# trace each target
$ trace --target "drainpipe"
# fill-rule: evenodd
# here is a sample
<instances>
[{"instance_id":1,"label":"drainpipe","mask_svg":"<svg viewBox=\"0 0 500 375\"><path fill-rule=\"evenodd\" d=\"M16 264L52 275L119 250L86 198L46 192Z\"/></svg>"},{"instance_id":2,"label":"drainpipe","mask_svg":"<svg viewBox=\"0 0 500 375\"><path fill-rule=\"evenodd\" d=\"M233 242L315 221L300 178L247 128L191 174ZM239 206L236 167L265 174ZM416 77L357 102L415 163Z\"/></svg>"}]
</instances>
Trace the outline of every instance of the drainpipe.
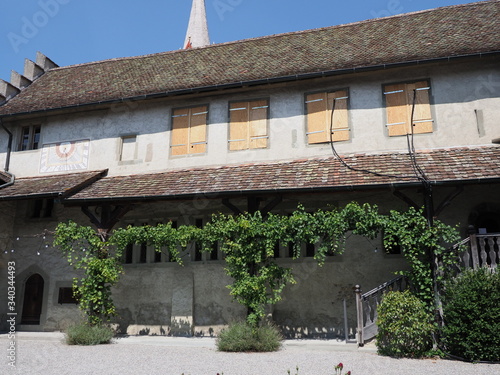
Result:
<instances>
[{"instance_id":1,"label":"drainpipe","mask_svg":"<svg viewBox=\"0 0 500 375\"><path fill-rule=\"evenodd\" d=\"M15 178L14 174L10 173L9 170L10 163L10 159L12 148L12 144L13 136L12 132L7 129L3 123L1 119L0 120L0 124L4 130L8 133L9 137L7 151L5 166L4 171L7 174L11 177L10 181L2 185L0 185L0 189L14 184Z\"/></svg>"}]
</instances>

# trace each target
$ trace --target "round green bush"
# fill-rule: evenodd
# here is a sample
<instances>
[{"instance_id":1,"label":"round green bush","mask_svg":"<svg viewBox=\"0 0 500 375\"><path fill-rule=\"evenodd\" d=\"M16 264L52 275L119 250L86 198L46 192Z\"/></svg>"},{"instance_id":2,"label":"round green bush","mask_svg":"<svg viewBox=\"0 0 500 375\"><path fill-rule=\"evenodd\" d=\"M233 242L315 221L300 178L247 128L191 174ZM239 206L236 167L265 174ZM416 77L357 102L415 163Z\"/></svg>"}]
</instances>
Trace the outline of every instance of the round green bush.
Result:
<instances>
[{"instance_id":1,"label":"round green bush","mask_svg":"<svg viewBox=\"0 0 500 375\"><path fill-rule=\"evenodd\" d=\"M267 324L258 327L254 327L245 322L239 322L230 325L228 328L222 330L216 340L216 344L219 351L232 352L270 352L279 350L281 347L283 338L278 329L274 326Z\"/></svg>"},{"instance_id":2,"label":"round green bush","mask_svg":"<svg viewBox=\"0 0 500 375\"><path fill-rule=\"evenodd\" d=\"M500 361L500 273L484 268L474 270L468 270L446 283L443 299L443 307L445 324L443 328L443 341L445 348L450 354L472 361Z\"/></svg>"},{"instance_id":3,"label":"round green bush","mask_svg":"<svg viewBox=\"0 0 500 375\"><path fill-rule=\"evenodd\" d=\"M113 338L115 333L111 327L99 325L93 326L86 323L80 323L71 326L67 328L66 335L66 343L69 345L93 345L106 344L110 343Z\"/></svg>"},{"instance_id":4,"label":"round green bush","mask_svg":"<svg viewBox=\"0 0 500 375\"><path fill-rule=\"evenodd\" d=\"M378 316L377 321L378 329L378 333L376 337L376 343L379 354L394 357L403 357L418 358L423 356L431 350L433 345L432 336L434 329L431 316L422 302L408 291L400 292L394 292L390 291L384 296L381 303L378 308Z\"/></svg>"}]
</instances>

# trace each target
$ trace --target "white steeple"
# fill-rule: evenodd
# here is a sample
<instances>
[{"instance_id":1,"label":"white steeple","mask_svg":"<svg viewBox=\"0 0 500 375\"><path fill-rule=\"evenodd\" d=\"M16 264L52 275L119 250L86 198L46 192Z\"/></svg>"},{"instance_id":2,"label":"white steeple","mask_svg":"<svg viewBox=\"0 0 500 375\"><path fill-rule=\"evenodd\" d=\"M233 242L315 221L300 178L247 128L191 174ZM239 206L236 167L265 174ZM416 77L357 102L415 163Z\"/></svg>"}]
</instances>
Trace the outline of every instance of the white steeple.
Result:
<instances>
[{"instance_id":1,"label":"white steeple","mask_svg":"<svg viewBox=\"0 0 500 375\"><path fill-rule=\"evenodd\" d=\"M189 23L184 44L185 49L189 48L200 47L206 46L210 44L206 15L205 0L193 0Z\"/></svg>"}]
</instances>

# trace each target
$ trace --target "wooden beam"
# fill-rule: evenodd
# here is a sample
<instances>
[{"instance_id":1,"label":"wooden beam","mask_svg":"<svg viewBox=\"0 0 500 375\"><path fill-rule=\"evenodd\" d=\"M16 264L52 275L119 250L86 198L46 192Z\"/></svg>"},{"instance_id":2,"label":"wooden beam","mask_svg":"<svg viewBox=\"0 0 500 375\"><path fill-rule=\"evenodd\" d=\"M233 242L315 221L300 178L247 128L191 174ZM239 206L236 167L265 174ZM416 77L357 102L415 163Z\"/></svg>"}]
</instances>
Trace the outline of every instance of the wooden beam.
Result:
<instances>
[{"instance_id":1,"label":"wooden beam","mask_svg":"<svg viewBox=\"0 0 500 375\"><path fill-rule=\"evenodd\" d=\"M451 204L452 200L462 193L464 189L463 185L458 185L460 186L456 186L455 190L452 192L442 201L438 207L435 212L435 216L438 216L447 206Z\"/></svg>"}]
</instances>

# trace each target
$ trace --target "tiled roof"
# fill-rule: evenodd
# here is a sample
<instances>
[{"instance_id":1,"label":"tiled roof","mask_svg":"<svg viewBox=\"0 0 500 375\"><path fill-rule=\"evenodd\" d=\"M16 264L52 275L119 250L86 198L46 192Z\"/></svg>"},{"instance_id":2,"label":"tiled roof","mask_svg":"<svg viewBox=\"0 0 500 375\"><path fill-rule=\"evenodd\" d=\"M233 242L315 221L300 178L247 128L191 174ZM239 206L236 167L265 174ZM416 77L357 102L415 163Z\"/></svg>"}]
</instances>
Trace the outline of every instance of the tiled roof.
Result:
<instances>
[{"instance_id":1,"label":"tiled roof","mask_svg":"<svg viewBox=\"0 0 500 375\"><path fill-rule=\"evenodd\" d=\"M359 170L363 169L375 172L381 175L376 175L348 169L338 159L331 157L291 161L178 170L161 173L107 177L100 180L65 200L70 203L95 200L124 200L165 199L192 196L198 194L226 194L260 192L282 192L343 189L362 189L390 184L409 184L417 182L408 154L400 153L356 155L343 158L349 166ZM500 183L500 147L459 148L418 152L417 159L418 163L432 182L442 182L463 181L472 183L494 180Z\"/></svg>"},{"instance_id":2,"label":"tiled roof","mask_svg":"<svg viewBox=\"0 0 500 375\"><path fill-rule=\"evenodd\" d=\"M491 0L453 6L337 26L239 41L186 50L181 50L139 57L125 58L52 69L0 108L0 116L19 113L32 112L141 97L172 94L193 90L210 89L252 82L257 83L320 74L351 72L358 69L410 62L488 53L500 51L500 29L497 24L500 17L500 0Z\"/></svg>"},{"instance_id":3,"label":"tiled roof","mask_svg":"<svg viewBox=\"0 0 500 375\"><path fill-rule=\"evenodd\" d=\"M13 185L0 189L0 200L6 200L38 198L60 197L63 198L73 193L104 176L108 171L94 171L92 172L86 172L58 175L36 177L24 178L20 178L16 179Z\"/></svg>"}]
</instances>

